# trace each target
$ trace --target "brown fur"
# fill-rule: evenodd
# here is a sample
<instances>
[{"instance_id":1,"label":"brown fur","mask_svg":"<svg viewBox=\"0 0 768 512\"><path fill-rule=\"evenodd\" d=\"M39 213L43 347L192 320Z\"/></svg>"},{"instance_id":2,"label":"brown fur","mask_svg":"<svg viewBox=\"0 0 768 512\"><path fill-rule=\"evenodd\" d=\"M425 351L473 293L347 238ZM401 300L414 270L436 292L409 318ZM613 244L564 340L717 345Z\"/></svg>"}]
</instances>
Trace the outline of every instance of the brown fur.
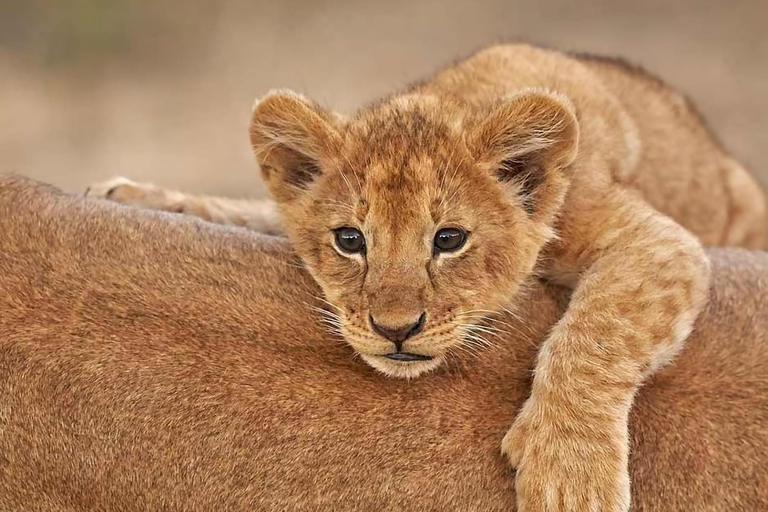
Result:
<instances>
[{"instance_id":1,"label":"brown fur","mask_svg":"<svg viewBox=\"0 0 768 512\"><path fill-rule=\"evenodd\" d=\"M313 296L319 292L283 241L242 231L228 230L180 216L168 216L70 197L17 178L0 179L0 377L0 511L297 510L498 511L514 509L515 496L510 473L497 448L511 417L527 397L538 346L563 309L553 300L560 292L534 285L515 316L503 316L505 332L495 348L474 355L459 353L446 366L416 381L388 380L353 358L350 348L324 328ZM640 390L631 418L630 468L634 511L739 511L768 509L768 255L731 250L713 252L713 293L682 355Z\"/></svg>"},{"instance_id":2,"label":"brown fur","mask_svg":"<svg viewBox=\"0 0 768 512\"><path fill-rule=\"evenodd\" d=\"M765 198L751 177L721 149L685 98L639 70L604 59L578 58L525 45L491 47L411 88L363 109L348 121L291 92L275 92L262 99L254 109L251 137L265 180L282 213L284 229L328 300L330 320L367 363L388 375L411 378L432 370L467 343L487 344L495 329L484 324L488 316L519 305L533 274L575 288L572 304L551 332L539 355L531 394L501 445L516 468L519 502L524 511L560 509L622 511L629 506L627 419L638 386L679 352L707 296L709 265L699 242L764 247L766 240ZM401 350L433 358L428 361L396 363L387 357L396 345L376 333L372 322L394 328L413 324L426 317L424 331L404 342ZM436 230L456 226L471 233L465 248L455 253L433 256L430 246ZM332 229L344 226L359 228L368 242L365 254L348 255L335 249Z\"/></svg>"}]
</instances>

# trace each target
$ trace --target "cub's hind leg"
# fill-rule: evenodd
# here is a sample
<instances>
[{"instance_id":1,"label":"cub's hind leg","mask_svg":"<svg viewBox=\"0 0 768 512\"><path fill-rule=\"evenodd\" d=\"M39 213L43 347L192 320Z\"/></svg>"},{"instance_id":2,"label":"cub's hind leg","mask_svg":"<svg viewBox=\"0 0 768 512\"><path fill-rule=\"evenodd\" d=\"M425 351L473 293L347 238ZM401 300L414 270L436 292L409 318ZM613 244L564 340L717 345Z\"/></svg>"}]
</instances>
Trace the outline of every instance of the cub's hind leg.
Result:
<instances>
[{"instance_id":1,"label":"cub's hind leg","mask_svg":"<svg viewBox=\"0 0 768 512\"><path fill-rule=\"evenodd\" d=\"M726 163L725 181L729 199L727 222L720 245L727 246L737 246L746 248L763 250L768 249L768 210L765 193L754 177L734 160L728 159Z\"/></svg>"},{"instance_id":2,"label":"cub's hind leg","mask_svg":"<svg viewBox=\"0 0 768 512\"><path fill-rule=\"evenodd\" d=\"M280 235L282 231L280 216L273 201L269 200L258 200L236 199L208 196L198 196L162 188L148 183L137 183L122 177L117 177L105 182L93 185L86 190L85 196L103 198L120 203L144 208L191 215L218 224L245 227L262 233Z\"/></svg>"}]
</instances>

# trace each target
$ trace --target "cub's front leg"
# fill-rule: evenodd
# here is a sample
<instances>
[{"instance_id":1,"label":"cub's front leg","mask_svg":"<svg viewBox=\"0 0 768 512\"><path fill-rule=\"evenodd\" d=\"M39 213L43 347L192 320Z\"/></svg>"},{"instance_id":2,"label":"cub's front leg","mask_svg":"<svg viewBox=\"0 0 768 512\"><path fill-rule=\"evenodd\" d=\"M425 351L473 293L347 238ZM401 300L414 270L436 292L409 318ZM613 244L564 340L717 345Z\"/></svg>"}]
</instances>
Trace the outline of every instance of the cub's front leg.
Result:
<instances>
[{"instance_id":1,"label":"cub's front leg","mask_svg":"<svg viewBox=\"0 0 768 512\"><path fill-rule=\"evenodd\" d=\"M218 224L240 226L268 234L282 234L281 218L274 202L270 200L253 200L193 195L166 189L147 183L137 183L122 177L117 177L108 181L92 185L86 191L85 196L105 198L115 202L150 209L191 215Z\"/></svg>"},{"instance_id":2,"label":"cub's front leg","mask_svg":"<svg viewBox=\"0 0 768 512\"><path fill-rule=\"evenodd\" d=\"M540 350L530 395L503 441L502 450L517 468L516 486L520 511L628 511L630 504L630 483L628 473L628 417L635 393L645 378L667 362L680 350L708 296L709 263L697 239L670 219L659 214L638 197L619 188L610 192L601 207L578 212L565 212L562 249L555 249L551 278L580 275L568 309Z\"/></svg>"}]
</instances>

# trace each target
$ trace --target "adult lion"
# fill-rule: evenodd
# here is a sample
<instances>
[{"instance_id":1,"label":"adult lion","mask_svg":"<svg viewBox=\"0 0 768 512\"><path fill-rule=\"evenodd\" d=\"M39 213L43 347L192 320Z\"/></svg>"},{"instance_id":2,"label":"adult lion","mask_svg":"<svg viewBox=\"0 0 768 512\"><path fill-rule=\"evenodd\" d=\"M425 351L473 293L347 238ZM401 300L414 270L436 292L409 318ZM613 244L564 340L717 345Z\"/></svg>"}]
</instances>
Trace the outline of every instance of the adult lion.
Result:
<instances>
[{"instance_id":1,"label":"adult lion","mask_svg":"<svg viewBox=\"0 0 768 512\"><path fill-rule=\"evenodd\" d=\"M503 333L492 349L451 360L447 368L415 381L392 381L350 358L351 349L325 328L315 308L318 291L282 240L186 218L64 196L50 188L12 177L0 180L0 509L9 511L138 510L513 510L513 480L497 446L511 416L527 395L537 346L561 311L557 290L535 289L517 318L504 318ZM731 250L713 252L714 281L713 296L683 354L641 390L631 419L632 445L630 461L634 510L760 510L768 508L768 254Z\"/></svg>"}]
</instances>

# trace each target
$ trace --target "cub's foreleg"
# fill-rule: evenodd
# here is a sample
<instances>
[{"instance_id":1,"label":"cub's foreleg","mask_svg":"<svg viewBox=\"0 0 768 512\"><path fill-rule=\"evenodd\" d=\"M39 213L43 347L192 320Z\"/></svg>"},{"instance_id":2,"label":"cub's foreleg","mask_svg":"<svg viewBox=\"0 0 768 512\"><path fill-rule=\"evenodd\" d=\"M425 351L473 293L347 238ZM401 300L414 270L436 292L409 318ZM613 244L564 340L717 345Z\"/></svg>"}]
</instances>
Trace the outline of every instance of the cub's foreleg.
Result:
<instances>
[{"instance_id":1,"label":"cub's foreleg","mask_svg":"<svg viewBox=\"0 0 768 512\"><path fill-rule=\"evenodd\" d=\"M630 503L630 484L628 474L628 416L636 391L646 377L669 361L681 348L708 296L709 263L697 239L670 219L658 213L637 196L623 189L610 190L597 207L568 213L561 231L561 246L552 249L552 279L577 280L569 307L541 348L529 397L504 439L502 449L518 470L516 482L520 511L627 511Z\"/></svg>"},{"instance_id":2,"label":"cub's foreleg","mask_svg":"<svg viewBox=\"0 0 768 512\"><path fill-rule=\"evenodd\" d=\"M217 224L240 226L268 234L282 234L280 216L273 201L269 200L257 200L235 199L207 196L197 196L166 189L150 184L132 182L125 178L120 177L88 187L86 196L101 197L113 201L145 208L192 215Z\"/></svg>"}]
</instances>

